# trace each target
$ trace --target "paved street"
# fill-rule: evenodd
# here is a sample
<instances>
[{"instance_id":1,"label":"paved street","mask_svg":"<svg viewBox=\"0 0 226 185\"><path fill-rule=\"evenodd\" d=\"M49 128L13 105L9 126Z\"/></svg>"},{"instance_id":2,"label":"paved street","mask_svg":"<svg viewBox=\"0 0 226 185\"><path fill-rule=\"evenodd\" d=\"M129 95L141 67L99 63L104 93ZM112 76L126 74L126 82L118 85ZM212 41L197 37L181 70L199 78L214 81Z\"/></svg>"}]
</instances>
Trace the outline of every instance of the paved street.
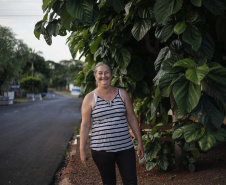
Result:
<instances>
[{"instance_id":1,"label":"paved street","mask_svg":"<svg viewBox=\"0 0 226 185\"><path fill-rule=\"evenodd\" d=\"M69 141L73 135L75 127L80 125L81 117L80 107L83 99L69 98L57 95L56 94L55 99L23 104L8 106L0 106L0 185L48 185L52 183L56 171L63 159Z\"/></svg>"}]
</instances>

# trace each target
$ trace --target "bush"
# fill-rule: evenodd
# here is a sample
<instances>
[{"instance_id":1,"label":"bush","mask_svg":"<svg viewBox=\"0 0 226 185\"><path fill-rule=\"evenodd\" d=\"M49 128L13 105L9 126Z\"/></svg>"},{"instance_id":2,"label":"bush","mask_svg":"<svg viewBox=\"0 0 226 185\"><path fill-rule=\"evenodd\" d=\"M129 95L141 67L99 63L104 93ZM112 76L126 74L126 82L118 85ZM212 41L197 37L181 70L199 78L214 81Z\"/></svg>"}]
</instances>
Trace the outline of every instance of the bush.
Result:
<instances>
[{"instance_id":1,"label":"bush","mask_svg":"<svg viewBox=\"0 0 226 185\"><path fill-rule=\"evenodd\" d=\"M40 78L32 77L26 77L28 78L23 78L20 82L20 88L21 88L27 92L28 93L40 93L42 91L43 87L43 83L41 79Z\"/></svg>"}]
</instances>

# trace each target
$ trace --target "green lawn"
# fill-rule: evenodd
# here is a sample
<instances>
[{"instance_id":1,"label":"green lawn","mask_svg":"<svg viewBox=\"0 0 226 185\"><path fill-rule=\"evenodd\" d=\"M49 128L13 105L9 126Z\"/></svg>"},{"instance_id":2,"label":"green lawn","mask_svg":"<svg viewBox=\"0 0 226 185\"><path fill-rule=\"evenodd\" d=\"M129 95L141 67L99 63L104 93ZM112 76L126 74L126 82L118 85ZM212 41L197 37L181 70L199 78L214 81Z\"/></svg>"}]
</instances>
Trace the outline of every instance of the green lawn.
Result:
<instances>
[{"instance_id":1,"label":"green lawn","mask_svg":"<svg viewBox=\"0 0 226 185\"><path fill-rule=\"evenodd\" d=\"M75 96L70 94L72 93L69 91L59 91L53 88L49 88L47 89L55 92L55 93L60 95L69 97L78 98Z\"/></svg>"},{"instance_id":2,"label":"green lawn","mask_svg":"<svg viewBox=\"0 0 226 185\"><path fill-rule=\"evenodd\" d=\"M15 98L13 101L14 104L23 103L27 103L27 98L25 97L21 98Z\"/></svg>"}]
</instances>

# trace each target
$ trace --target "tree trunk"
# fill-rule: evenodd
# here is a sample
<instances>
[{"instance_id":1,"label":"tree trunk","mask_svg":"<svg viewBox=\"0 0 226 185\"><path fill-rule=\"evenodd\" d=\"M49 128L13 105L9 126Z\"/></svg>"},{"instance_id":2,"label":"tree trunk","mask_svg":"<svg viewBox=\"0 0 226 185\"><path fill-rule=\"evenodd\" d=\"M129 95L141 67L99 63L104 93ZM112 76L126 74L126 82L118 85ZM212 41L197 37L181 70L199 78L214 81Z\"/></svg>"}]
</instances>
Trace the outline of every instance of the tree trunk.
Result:
<instances>
[{"instance_id":1,"label":"tree trunk","mask_svg":"<svg viewBox=\"0 0 226 185\"><path fill-rule=\"evenodd\" d=\"M181 162L182 150L176 142L174 144L174 152L175 166L178 171L181 167ZM175 100L172 93L171 92L170 97L171 109L173 108L175 104ZM175 122L177 121L177 118L175 116L173 110L172 113L172 121Z\"/></svg>"}]
</instances>

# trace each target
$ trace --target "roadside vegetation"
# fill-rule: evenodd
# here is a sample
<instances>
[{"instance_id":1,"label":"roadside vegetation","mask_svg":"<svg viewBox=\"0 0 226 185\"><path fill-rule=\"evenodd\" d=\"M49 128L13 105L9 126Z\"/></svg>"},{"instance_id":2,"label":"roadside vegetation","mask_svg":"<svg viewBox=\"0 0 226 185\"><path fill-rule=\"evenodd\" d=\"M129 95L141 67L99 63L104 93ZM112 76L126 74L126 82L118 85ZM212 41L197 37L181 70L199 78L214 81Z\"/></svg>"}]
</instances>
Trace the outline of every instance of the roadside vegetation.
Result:
<instances>
[{"instance_id":1,"label":"roadside vegetation","mask_svg":"<svg viewBox=\"0 0 226 185\"><path fill-rule=\"evenodd\" d=\"M16 38L15 35L10 28L4 27L0 25L0 89L0 96L6 91L10 90L11 85L20 85L20 90L22 90L26 93L39 93L46 94L49 87L64 91L68 87L70 83L73 84L75 79L83 68L83 62L76 60L63 60L58 63L51 61L46 61L42 55L41 51L36 51L30 48L21 40ZM15 102L19 101L18 98Z\"/></svg>"}]
</instances>

